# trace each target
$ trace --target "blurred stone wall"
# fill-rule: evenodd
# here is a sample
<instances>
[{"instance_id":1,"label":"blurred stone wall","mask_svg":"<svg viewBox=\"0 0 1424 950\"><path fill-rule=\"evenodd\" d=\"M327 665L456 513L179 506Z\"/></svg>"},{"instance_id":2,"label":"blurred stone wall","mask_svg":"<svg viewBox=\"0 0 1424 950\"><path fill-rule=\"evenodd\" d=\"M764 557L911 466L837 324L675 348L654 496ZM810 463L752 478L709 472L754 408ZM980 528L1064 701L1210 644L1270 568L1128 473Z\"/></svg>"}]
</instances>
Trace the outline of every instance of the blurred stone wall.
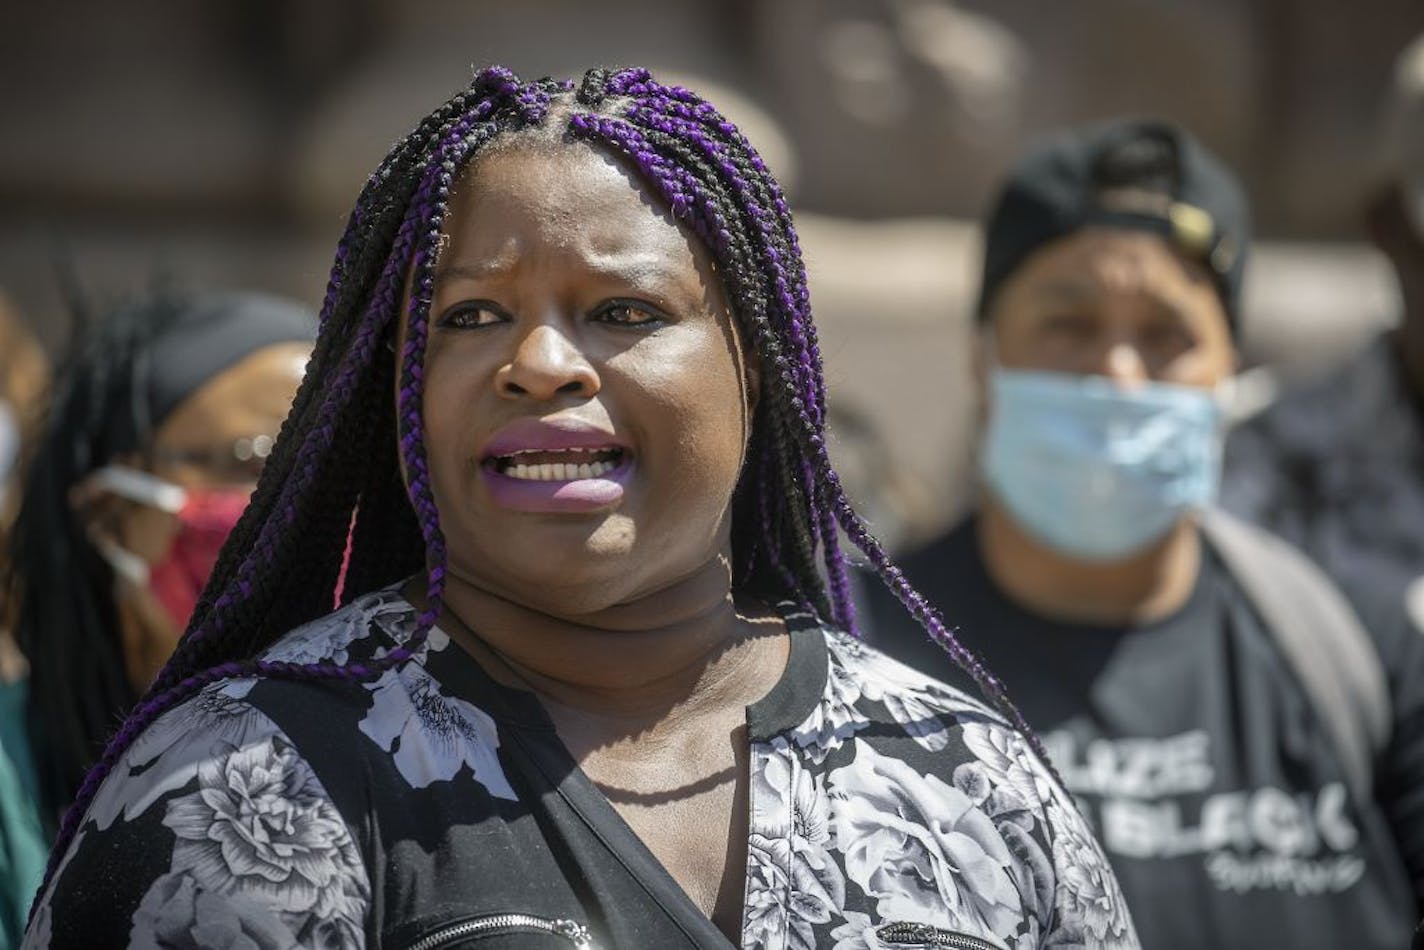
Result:
<instances>
[{"instance_id":1,"label":"blurred stone wall","mask_svg":"<svg viewBox=\"0 0 1424 950\"><path fill-rule=\"evenodd\" d=\"M0 6L0 279L53 350L61 349L67 333L56 262L71 260L84 285L101 298L166 273L205 286L250 285L318 301L336 237L360 182L393 142L428 108L467 81L472 64L500 61L527 75L568 74L592 64L642 63L704 89L762 146L799 208L834 397L866 424L850 452L869 444L867 483L897 479L931 525L964 502L975 408L966 355L977 248L972 221L986 207L1002 169L1027 142L1062 125L1124 113L1154 113L1185 122L1243 173L1256 202L1261 233L1271 238L1248 288L1247 347L1254 356L1306 368L1345 350L1392 315L1388 273L1357 241L1356 210L1374 172L1373 124L1392 58L1424 25L1419 0L1371 0L1366 6L1323 0L958 0L621 0L613 5L564 0L206 0L58 1Z\"/></svg>"}]
</instances>

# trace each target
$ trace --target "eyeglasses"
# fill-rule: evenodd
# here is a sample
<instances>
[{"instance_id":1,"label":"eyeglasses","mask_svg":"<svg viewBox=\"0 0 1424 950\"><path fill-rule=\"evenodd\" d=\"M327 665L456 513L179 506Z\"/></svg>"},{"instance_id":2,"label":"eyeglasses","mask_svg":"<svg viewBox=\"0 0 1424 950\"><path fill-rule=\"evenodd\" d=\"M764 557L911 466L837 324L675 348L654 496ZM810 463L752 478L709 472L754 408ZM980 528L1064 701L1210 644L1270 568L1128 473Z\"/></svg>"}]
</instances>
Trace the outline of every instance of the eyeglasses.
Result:
<instances>
[{"instance_id":1,"label":"eyeglasses","mask_svg":"<svg viewBox=\"0 0 1424 950\"><path fill-rule=\"evenodd\" d=\"M237 482L256 480L272 451L276 438L265 433L254 436L238 438L229 445L183 448L156 448L150 454L154 460L170 464L185 465L203 469L225 480Z\"/></svg>"}]
</instances>

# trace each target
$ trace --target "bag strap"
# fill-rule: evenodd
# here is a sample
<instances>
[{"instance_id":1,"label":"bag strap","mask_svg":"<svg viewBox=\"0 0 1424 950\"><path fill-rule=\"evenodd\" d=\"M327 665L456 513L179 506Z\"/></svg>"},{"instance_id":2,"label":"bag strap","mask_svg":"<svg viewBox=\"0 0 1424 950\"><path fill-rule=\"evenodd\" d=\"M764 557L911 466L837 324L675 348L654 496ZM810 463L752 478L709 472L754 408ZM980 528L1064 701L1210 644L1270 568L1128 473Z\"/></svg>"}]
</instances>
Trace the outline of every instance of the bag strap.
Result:
<instances>
[{"instance_id":1,"label":"bag strap","mask_svg":"<svg viewBox=\"0 0 1424 950\"><path fill-rule=\"evenodd\" d=\"M1345 772L1347 783L1359 802L1368 801L1373 793L1374 765L1389 740L1391 713L1386 675L1376 647L1359 618L1333 581L1300 551L1274 535L1214 508L1200 512L1202 533L1259 612L1288 665L1304 689L1318 719L1331 738Z\"/></svg>"}]
</instances>

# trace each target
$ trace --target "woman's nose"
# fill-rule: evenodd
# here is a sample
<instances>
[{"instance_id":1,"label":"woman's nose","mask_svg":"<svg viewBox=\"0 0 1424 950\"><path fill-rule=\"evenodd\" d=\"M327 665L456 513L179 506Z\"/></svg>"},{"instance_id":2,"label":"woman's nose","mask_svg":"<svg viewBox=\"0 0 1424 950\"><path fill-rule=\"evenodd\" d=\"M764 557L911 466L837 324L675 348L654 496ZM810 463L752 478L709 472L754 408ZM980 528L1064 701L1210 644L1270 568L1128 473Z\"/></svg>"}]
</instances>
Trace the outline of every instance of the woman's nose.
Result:
<instances>
[{"instance_id":1,"label":"woman's nose","mask_svg":"<svg viewBox=\"0 0 1424 950\"><path fill-rule=\"evenodd\" d=\"M556 327L545 324L533 328L520 341L510 360L496 374L495 384L499 395L508 398L530 397L542 401L551 400L561 394L573 394L588 398L599 391L600 381L596 371L578 347Z\"/></svg>"}]
</instances>

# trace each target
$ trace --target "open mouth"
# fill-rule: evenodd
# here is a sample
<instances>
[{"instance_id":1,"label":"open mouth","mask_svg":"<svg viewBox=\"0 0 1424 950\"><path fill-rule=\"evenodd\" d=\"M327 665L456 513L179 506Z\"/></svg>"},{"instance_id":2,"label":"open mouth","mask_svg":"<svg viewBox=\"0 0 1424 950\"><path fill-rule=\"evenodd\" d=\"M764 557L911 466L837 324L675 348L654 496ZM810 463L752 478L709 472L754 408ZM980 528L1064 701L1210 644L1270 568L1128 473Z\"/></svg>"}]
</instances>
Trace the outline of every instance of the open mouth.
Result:
<instances>
[{"instance_id":1,"label":"open mouth","mask_svg":"<svg viewBox=\"0 0 1424 950\"><path fill-rule=\"evenodd\" d=\"M491 457L485 464L496 472L510 478L528 481L569 481L602 477L620 467L628 455L622 448L610 447L597 449L523 450Z\"/></svg>"}]
</instances>

